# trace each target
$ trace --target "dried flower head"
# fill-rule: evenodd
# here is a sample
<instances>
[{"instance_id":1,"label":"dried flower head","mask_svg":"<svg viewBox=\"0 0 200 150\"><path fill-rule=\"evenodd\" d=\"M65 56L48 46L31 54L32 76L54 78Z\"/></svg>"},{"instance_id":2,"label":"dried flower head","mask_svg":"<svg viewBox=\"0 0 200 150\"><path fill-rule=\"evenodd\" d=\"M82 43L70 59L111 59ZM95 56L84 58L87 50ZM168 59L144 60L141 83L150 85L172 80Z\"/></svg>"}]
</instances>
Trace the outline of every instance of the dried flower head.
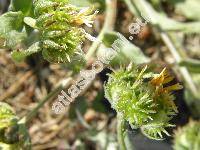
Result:
<instances>
[{"instance_id":1,"label":"dried flower head","mask_svg":"<svg viewBox=\"0 0 200 150\"><path fill-rule=\"evenodd\" d=\"M85 38L85 32L81 25L85 24L90 27L92 26L93 20L97 12L93 13L93 8L87 7L89 8L79 8L69 4L67 0L34 0L34 11L36 19L35 28L38 29L41 34L40 41L44 58L51 62L70 62L72 57L81 53L77 48Z\"/></svg>"},{"instance_id":2,"label":"dried flower head","mask_svg":"<svg viewBox=\"0 0 200 150\"><path fill-rule=\"evenodd\" d=\"M181 128L179 128L176 132L175 130L174 141L174 150L199 150L200 148L200 122L194 121L190 121L187 125Z\"/></svg>"},{"instance_id":3,"label":"dried flower head","mask_svg":"<svg viewBox=\"0 0 200 150\"><path fill-rule=\"evenodd\" d=\"M0 149L3 150L29 150L30 148L30 141L27 130L26 129L24 125L25 124L22 124L18 123L18 119L10 106L5 103L0 102Z\"/></svg>"},{"instance_id":4,"label":"dried flower head","mask_svg":"<svg viewBox=\"0 0 200 150\"><path fill-rule=\"evenodd\" d=\"M142 69L137 68L132 65L131 64L128 68L115 71L111 74L109 74L109 79L105 87L106 98L111 102L112 108L122 115L125 120L128 121L132 128L141 128L142 132L149 138L158 140L163 139L162 132L169 135L165 128L173 126L169 122L173 116L178 112L176 106L173 101L174 97L172 91L181 89L182 87L181 85L177 84L170 86L166 86L166 83L172 82L173 78L169 74L165 68L164 70L158 75L151 72L147 71L147 66Z\"/></svg>"}]
</instances>

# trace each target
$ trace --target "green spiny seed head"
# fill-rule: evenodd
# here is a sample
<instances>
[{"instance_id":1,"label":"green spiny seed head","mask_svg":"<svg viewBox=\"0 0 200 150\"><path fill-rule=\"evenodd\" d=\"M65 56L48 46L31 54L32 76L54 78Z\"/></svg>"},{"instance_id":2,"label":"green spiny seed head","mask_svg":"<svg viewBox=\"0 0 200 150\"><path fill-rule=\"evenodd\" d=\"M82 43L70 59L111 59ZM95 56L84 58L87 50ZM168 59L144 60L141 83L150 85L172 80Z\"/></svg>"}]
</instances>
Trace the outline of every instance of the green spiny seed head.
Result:
<instances>
[{"instance_id":1,"label":"green spiny seed head","mask_svg":"<svg viewBox=\"0 0 200 150\"><path fill-rule=\"evenodd\" d=\"M108 82L105 87L106 95L106 96L111 103L113 108L118 112L122 113L124 117L130 124L133 128L137 128L144 124L150 118L152 113L155 113L154 109L153 100L150 96L150 91L147 91L145 86L140 87L141 81L140 81L136 83L132 82L133 81L137 78L138 72L135 70L125 70L121 69L108 76L110 77L108 81Z\"/></svg>"},{"instance_id":2,"label":"green spiny seed head","mask_svg":"<svg viewBox=\"0 0 200 150\"><path fill-rule=\"evenodd\" d=\"M190 121L187 125L181 128L179 128L176 132L175 130L174 141L174 150L199 150L200 148L200 122L194 121Z\"/></svg>"},{"instance_id":3,"label":"green spiny seed head","mask_svg":"<svg viewBox=\"0 0 200 150\"><path fill-rule=\"evenodd\" d=\"M11 107L5 103L0 102L0 149L5 150L29 150L30 148L30 140L26 129L24 125L25 124L19 124L18 122L18 118L15 114Z\"/></svg>"},{"instance_id":4,"label":"green spiny seed head","mask_svg":"<svg viewBox=\"0 0 200 150\"><path fill-rule=\"evenodd\" d=\"M165 129L165 127L173 126L168 122L172 119L170 118L177 113L177 109L173 101L174 97L171 92L173 90L177 90L182 88L178 83L172 86L164 87L164 83L165 84L173 80L173 79L168 73L165 68L160 74L156 74L147 71L147 67L141 69L131 66L127 67L129 68L116 70L111 74L109 74L109 79L105 87L105 95L111 104L112 108L122 115L125 120L128 121L132 128L141 128L141 129L145 135L152 139L161 140L163 137L161 133L163 132L168 135L169 135Z\"/></svg>"},{"instance_id":5,"label":"green spiny seed head","mask_svg":"<svg viewBox=\"0 0 200 150\"><path fill-rule=\"evenodd\" d=\"M43 55L45 59L51 62L69 62L75 56L80 54L77 48L82 42L85 38L85 32L81 25L85 24L90 27L97 12L93 13L93 8L85 8L81 9L71 5L68 2L68 0L34 0L34 11L36 19L35 28L38 29L41 35L40 38L42 50Z\"/></svg>"}]
</instances>

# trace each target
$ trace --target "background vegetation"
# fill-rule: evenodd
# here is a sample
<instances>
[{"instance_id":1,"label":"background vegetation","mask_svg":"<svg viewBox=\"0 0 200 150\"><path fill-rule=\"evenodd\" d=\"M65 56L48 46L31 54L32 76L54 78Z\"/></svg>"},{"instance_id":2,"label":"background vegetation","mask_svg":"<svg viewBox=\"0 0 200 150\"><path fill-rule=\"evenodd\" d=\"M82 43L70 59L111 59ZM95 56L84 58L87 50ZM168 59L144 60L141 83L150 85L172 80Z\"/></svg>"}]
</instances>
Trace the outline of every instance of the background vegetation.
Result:
<instances>
[{"instance_id":1,"label":"background vegetation","mask_svg":"<svg viewBox=\"0 0 200 150\"><path fill-rule=\"evenodd\" d=\"M80 0L60 0L50 0L59 4L59 6L48 4L49 1L36 0L34 4L32 0L0 0L0 43L0 142L0 149L32 149L36 150L49 149L55 150L82 149L112 150L116 149L141 150L168 150L172 149L179 150L200 150L200 126L199 122L200 110L200 16L200 0L194 0ZM164 140L154 140L143 135L139 129L134 129L133 124L122 119L117 114L123 109L127 109L126 105L120 105L120 110L114 107L110 97L105 95L104 83L110 81L107 74L129 65L131 61L136 66L143 68L147 65L150 72L155 75L160 73L166 67L170 75L176 77L168 86L180 82L184 88L173 93L175 97L174 102L177 108L178 112L169 123L177 126L166 129L171 136L163 135ZM93 62L107 50L119 36L117 31L131 43L119 43L120 52L114 60L100 73L96 77L66 110L62 115L55 115L51 107L61 90L67 90L76 80L79 76L79 70L90 69ZM143 19L140 14L151 18L150 22L136 35L132 35L129 31L129 25L136 22L137 18ZM119 81L125 80L117 77L110 89L113 93L117 91ZM99 40L92 42L85 39L85 31ZM64 13L57 12L56 7L65 7L66 3L70 7L64 8ZM126 82L132 82L133 76L125 74ZM56 17L51 20L51 16L43 17L44 13L53 13ZM83 7L92 7L82 14L79 13ZM82 51L75 48L82 42ZM94 18L93 28L88 27L91 22ZM122 86L122 92L128 89ZM45 7L38 4L40 2L44 3ZM52 22L56 22L55 26L51 26ZM142 76L145 81L150 79ZM97 15L94 10L100 10ZM133 118L131 113L127 118ZM63 85L67 79L67 84ZM130 35L133 39L129 40ZM137 77L141 75L137 73Z\"/></svg>"}]
</instances>

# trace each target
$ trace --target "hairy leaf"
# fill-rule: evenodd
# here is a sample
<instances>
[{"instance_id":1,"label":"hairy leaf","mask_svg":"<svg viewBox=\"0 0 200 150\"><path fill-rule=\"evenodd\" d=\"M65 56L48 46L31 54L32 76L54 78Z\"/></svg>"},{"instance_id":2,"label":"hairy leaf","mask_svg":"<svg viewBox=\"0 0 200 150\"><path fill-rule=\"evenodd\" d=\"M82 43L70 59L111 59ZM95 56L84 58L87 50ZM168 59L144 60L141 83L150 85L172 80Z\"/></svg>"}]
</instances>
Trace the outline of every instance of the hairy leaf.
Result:
<instances>
[{"instance_id":1,"label":"hairy leaf","mask_svg":"<svg viewBox=\"0 0 200 150\"><path fill-rule=\"evenodd\" d=\"M166 31L180 31L186 33L200 33L200 27L199 29L200 23L200 21L192 22L188 22L186 23L177 21L173 19L168 17L165 15L161 14L158 12L154 10L154 9L147 1L143 0L137 1L138 0L133 0L134 3L139 10L142 11L143 16L148 16L150 18L150 22L154 25L157 26L158 24L160 28Z\"/></svg>"},{"instance_id":2,"label":"hairy leaf","mask_svg":"<svg viewBox=\"0 0 200 150\"><path fill-rule=\"evenodd\" d=\"M19 32L15 30L12 30L12 31L6 34L6 40L4 44L6 44L3 46L14 49L19 49L24 47L25 46L24 44L25 40L27 37L26 33L24 32Z\"/></svg>"},{"instance_id":3,"label":"hairy leaf","mask_svg":"<svg viewBox=\"0 0 200 150\"><path fill-rule=\"evenodd\" d=\"M29 136L26 128L24 124L25 123L20 123L19 119L16 115L13 110L8 104L0 102L0 149L3 150L29 150L31 149L31 145Z\"/></svg>"},{"instance_id":4,"label":"hairy leaf","mask_svg":"<svg viewBox=\"0 0 200 150\"><path fill-rule=\"evenodd\" d=\"M118 51L116 56L112 61L111 59L111 64L118 64L123 63L121 64L126 64L130 63L130 61L134 62L136 64L141 64L146 63L150 61L150 59L144 55L141 49L128 41L124 36L119 33L113 32L107 32L104 37L103 40L104 44L108 47L111 48L113 44L116 45L117 48L116 49L112 49L114 50L118 49L120 51ZM98 55L101 56L102 56L109 51L109 49L104 47L100 47L98 51Z\"/></svg>"},{"instance_id":5,"label":"hairy leaf","mask_svg":"<svg viewBox=\"0 0 200 150\"><path fill-rule=\"evenodd\" d=\"M40 44L41 43L37 42L32 45L26 50L16 50L11 53L12 58L16 61L19 62L23 60L28 56L34 53L36 53L40 51L41 50L40 45Z\"/></svg>"},{"instance_id":6,"label":"hairy leaf","mask_svg":"<svg viewBox=\"0 0 200 150\"><path fill-rule=\"evenodd\" d=\"M8 12L4 14L1 16L0 17L1 22L0 25L0 37L5 38L6 38L6 36L10 31L15 30L20 31L22 29L23 25L23 14L20 10L19 12Z\"/></svg>"}]
</instances>

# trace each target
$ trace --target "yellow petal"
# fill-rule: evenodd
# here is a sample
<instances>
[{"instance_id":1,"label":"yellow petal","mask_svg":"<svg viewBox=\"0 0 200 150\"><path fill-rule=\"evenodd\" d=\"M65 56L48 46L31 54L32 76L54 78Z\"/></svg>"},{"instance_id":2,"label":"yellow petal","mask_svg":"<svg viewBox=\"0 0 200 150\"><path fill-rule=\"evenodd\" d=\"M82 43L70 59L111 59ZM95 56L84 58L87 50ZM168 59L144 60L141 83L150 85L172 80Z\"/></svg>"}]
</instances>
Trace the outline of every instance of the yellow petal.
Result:
<instances>
[{"instance_id":1,"label":"yellow petal","mask_svg":"<svg viewBox=\"0 0 200 150\"><path fill-rule=\"evenodd\" d=\"M168 76L164 79L163 84L165 84L171 82L174 78L175 77L169 76Z\"/></svg>"},{"instance_id":2,"label":"yellow petal","mask_svg":"<svg viewBox=\"0 0 200 150\"><path fill-rule=\"evenodd\" d=\"M171 86L165 87L164 90L171 91L179 90L183 88L183 86L178 83L176 84L175 84Z\"/></svg>"},{"instance_id":3,"label":"yellow petal","mask_svg":"<svg viewBox=\"0 0 200 150\"><path fill-rule=\"evenodd\" d=\"M166 68L164 68L160 74L152 79L151 83L155 85L162 85L170 82L175 78L171 76L170 75Z\"/></svg>"},{"instance_id":4,"label":"yellow petal","mask_svg":"<svg viewBox=\"0 0 200 150\"><path fill-rule=\"evenodd\" d=\"M166 70L166 68L164 68L160 74L152 79L150 82L154 85L161 85L164 81L165 76L166 72L165 74Z\"/></svg>"}]
</instances>

